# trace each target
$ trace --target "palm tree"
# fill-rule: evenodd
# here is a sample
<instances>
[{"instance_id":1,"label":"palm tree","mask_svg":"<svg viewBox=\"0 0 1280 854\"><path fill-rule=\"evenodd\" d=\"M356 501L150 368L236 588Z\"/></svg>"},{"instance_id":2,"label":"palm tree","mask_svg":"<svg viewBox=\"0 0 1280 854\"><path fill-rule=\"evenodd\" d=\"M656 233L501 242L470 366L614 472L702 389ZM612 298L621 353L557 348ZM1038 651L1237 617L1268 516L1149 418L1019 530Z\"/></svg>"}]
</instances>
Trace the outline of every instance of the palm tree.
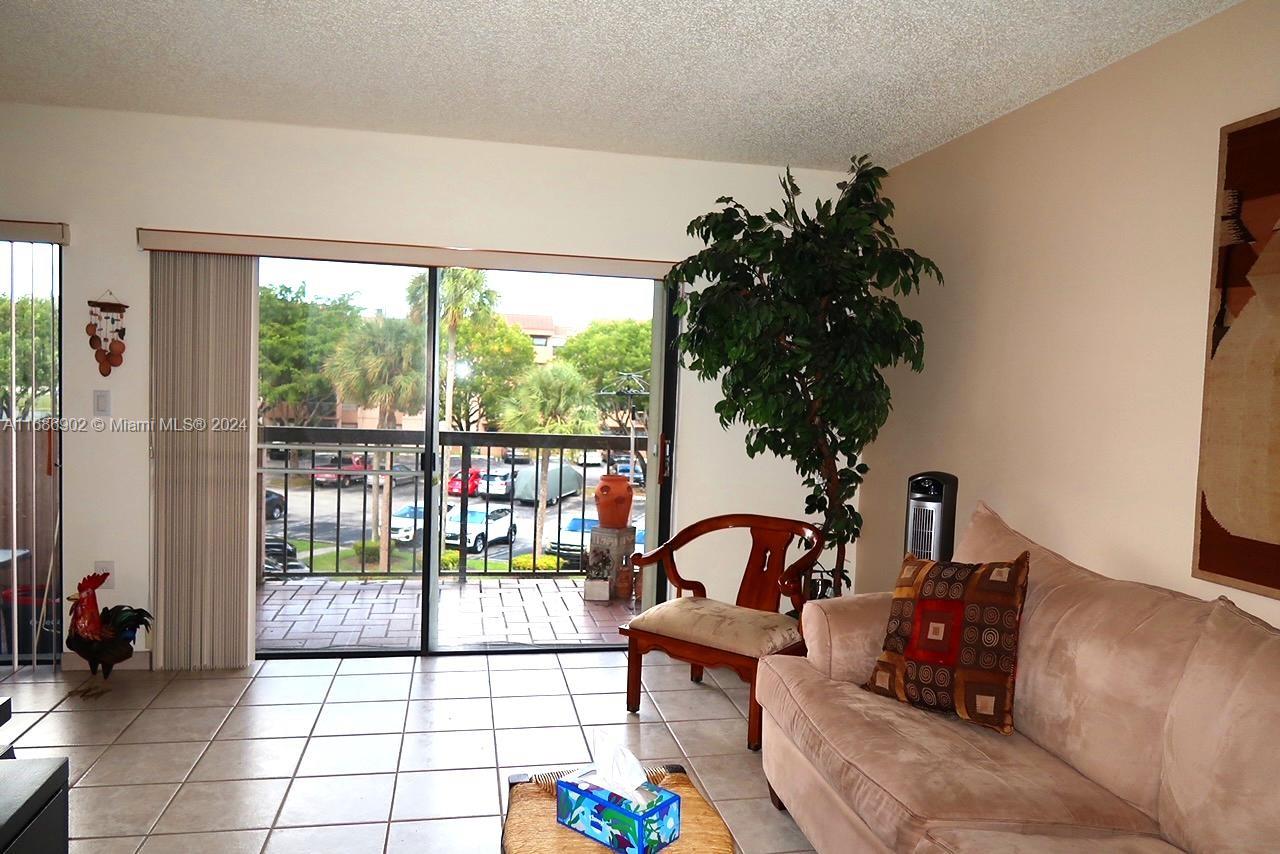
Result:
<instances>
[{"instance_id":1,"label":"palm tree","mask_svg":"<svg viewBox=\"0 0 1280 854\"><path fill-rule=\"evenodd\" d=\"M501 417L503 429L507 431L564 435L594 432L598 426L598 412L587 382L577 370L567 363L553 361L533 368L521 379L514 394L503 407ZM547 498L549 491L550 453L541 454L539 477L537 519L534 530L533 555L535 570L541 553L547 510Z\"/></svg>"},{"instance_id":2,"label":"palm tree","mask_svg":"<svg viewBox=\"0 0 1280 854\"><path fill-rule=\"evenodd\" d=\"M484 271L464 268L448 268L442 274L439 297L439 319L446 336L444 412L443 422L450 427L453 423L452 412L456 369L458 328L464 319L482 316L492 311L496 301L495 293L487 286ZM410 280L407 293L410 310L410 320L418 324L425 323L427 275L424 271Z\"/></svg>"},{"instance_id":3,"label":"palm tree","mask_svg":"<svg viewBox=\"0 0 1280 854\"><path fill-rule=\"evenodd\" d=\"M347 334L325 365L325 371L340 400L378 410L378 428L395 428L397 412L419 412L425 406L425 349L421 326L409 320L379 317L365 318ZM389 476L383 475L374 479L373 525L379 536L379 570L385 572L390 570L390 527L392 484ZM383 461L377 463L378 468L390 470L392 453L387 452Z\"/></svg>"}]
</instances>

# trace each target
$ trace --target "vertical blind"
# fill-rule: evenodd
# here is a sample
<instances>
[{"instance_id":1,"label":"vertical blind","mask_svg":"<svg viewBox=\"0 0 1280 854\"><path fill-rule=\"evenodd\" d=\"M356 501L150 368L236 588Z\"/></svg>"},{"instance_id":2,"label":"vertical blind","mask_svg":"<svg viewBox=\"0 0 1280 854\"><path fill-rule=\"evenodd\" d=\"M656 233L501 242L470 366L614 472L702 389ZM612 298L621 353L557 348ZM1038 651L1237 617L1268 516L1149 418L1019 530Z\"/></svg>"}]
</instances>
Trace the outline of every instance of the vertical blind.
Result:
<instances>
[{"instance_id":1,"label":"vertical blind","mask_svg":"<svg viewBox=\"0 0 1280 854\"><path fill-rule=\"evenodd\" d=\"M153 470L153 598L157 612L153 665L158 669L187 670L245 667L253 656L255 526L252 439L256 366L257 261L255 257L155 251L151 252L151 399Z\"/></svg>"}]
</instances>

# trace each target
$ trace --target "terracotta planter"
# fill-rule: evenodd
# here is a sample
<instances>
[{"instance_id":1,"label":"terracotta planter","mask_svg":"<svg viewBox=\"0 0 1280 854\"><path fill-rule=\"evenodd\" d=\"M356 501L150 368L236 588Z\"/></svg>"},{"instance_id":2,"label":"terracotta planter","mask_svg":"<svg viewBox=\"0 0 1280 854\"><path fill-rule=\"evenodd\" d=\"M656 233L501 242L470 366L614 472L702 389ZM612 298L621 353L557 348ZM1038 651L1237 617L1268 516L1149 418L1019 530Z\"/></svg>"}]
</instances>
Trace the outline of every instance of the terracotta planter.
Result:
<instances>
[{"instance_id":1,"label":"terracotta planter","mask_svg":"<svg viewBox=\"0 0 1280 854\"><path fill-rule=\"evenodd\" d=\"M606 474L601 476L594 493L601 528L623 528L628 527L634 491L626 477L618 474Z\"/></svg>"}]
</instances>

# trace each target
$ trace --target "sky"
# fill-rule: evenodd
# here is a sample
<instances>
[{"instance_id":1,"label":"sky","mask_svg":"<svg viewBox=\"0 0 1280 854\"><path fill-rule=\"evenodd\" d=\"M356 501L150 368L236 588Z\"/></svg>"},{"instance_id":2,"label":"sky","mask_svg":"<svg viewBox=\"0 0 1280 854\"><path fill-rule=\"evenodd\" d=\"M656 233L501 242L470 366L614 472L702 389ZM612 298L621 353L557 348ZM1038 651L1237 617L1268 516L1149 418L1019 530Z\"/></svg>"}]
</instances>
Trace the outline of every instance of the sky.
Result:
<instances>
[{"instance_id":1,"label":"sky","mask_svg":"<svg viewBox=\"0 0 1280 854\"><path fill-rule=\"evenodd\" d=\"M652 317L653 284L652 280L500 271L487 271L487 281L498 297L498 313L551 315L557 325L578 331L596 319L630 319L647 320ZM260 284L305 284L311 296L337 297L345 293L355 294L354 301L371 313L381 308L387 316L400 317L406 316L405 285L421 269L382 265L270 258L261 258L259 272Z\"/></svg>"}]
</instances>

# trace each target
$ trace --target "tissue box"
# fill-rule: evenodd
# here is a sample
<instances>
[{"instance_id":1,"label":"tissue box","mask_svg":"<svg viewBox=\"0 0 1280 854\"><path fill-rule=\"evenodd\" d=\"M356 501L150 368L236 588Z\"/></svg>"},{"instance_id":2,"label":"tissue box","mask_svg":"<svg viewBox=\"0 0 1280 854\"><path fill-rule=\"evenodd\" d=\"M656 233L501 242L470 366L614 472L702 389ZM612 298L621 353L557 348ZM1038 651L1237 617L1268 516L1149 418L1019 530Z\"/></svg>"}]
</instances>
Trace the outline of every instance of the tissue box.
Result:
<instances>
[{"instance_id":1,"label":"tissue box","mask_svg":"<svg viewBox=\"0 0 1280 854\"><path fill-rule=\"evenodd\" d=\"M675 841L680 835L680 796L646 781L639 790L653 795L653 799L643 805L632 802L611 791L580 778L568 777L557 781L557 822L614 850L626 854L653 854Z\"/></svg>"}]
</instances>

